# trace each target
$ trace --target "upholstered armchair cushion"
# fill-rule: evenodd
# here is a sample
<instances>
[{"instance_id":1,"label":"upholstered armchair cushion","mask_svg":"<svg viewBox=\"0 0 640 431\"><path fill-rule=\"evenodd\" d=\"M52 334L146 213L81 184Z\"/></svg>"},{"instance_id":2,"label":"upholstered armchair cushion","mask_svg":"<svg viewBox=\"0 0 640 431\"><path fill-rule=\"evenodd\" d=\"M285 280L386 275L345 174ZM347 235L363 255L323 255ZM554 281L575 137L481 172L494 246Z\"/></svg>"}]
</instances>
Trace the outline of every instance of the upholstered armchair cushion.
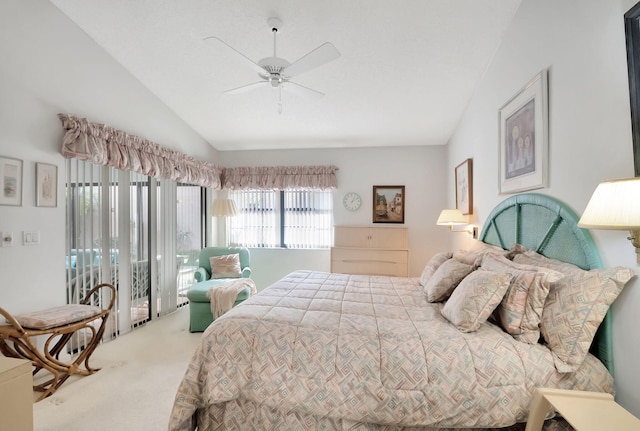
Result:
<instances>
[{"instance_id":1,"label":"upholstered armchair cushion","mask_svg":"<svg viewBox=\"0 0 640 431\"><path fill-rule=\"evenodd\" d=\"M199 259L198 259L200 266L195 272L194 276L197 282L205 281L211 279L211 270L210 257L234 254L239 254L239 258L242 278L250 278L251 274L250 263L250 258L249 249L242 247L206 247L200 251Z\"/></svg>"}]
</instances>

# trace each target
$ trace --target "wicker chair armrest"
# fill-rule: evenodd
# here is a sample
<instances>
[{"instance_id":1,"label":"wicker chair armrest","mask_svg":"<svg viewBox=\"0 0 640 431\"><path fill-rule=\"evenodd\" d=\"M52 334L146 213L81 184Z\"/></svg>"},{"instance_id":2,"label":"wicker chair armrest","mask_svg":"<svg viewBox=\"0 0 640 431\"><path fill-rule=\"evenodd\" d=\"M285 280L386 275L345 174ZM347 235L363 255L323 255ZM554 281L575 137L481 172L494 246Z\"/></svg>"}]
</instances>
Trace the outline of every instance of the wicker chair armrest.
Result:
<instances>
[{"instance_id":1,"label":"wicker chair armrest","mask_svg":"<svg viewBox=\"0 0 640 431\"><path fill-rule=\"evenodd\" d=\"M21 334L25 334L25 331L18 321L9 313L7 311L0 307L0 315L2 315L6 320L8 324L9 324L17 331Z\"/></svg>"},{"instance_id":2,"label":"wicker chair armrest","mask_svg":"<svg viewBox=\"0 0 640 431\"><path fill-rule=\"evenodd\" d=\"M85 297L81 302L81 304L88 304L91 300L92 295L102 289L105 288L111 289L111 293L110 297L109 306L106 308L102 308L105 310L112 310L115 303L116 297L116 288L112 285L108 283L102 283L95 286L87 293Z\"/></svg>"}]
</instances>

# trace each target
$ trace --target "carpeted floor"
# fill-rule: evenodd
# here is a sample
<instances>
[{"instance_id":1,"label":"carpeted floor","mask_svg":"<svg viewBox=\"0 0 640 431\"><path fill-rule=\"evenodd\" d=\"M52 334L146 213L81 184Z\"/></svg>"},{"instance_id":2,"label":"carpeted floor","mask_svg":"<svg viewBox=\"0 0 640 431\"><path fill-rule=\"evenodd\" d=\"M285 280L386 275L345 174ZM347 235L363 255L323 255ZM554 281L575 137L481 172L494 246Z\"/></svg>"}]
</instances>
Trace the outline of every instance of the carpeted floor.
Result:
<instances>
[{"instance_id":1,"label":"carpeted floor","mask_svg":"<svg viewBox=\"0 0 640 431\"><path fill-rule=\"evenodd\" d=\"M94 353L90 365L103 368L92 376L71 378L52 396L34 404L34 431L63 431L142 430L147 431L166 430L175 393L202 334L188 332L188 309L185 307L170 315L151 322L140 328L115 340L100 345Z\"/></svg>"}]
</instances>

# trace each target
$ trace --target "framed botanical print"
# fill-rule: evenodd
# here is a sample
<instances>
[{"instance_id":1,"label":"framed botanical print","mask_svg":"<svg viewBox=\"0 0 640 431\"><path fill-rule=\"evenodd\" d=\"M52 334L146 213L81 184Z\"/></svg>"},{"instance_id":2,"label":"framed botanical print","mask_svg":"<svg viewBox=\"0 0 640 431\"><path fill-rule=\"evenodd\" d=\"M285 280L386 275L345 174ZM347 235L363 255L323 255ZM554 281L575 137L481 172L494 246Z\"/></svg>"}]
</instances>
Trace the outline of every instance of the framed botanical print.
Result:
<instances>
[{"instance_id":1,"label":"framed botanical print","mask_svg":"<svg viewBox=\"0 0 640 431\"><path fill-rule=\"evenodd\" d=\"M55 165L43 163L36 163L36 206L41 207L57 207L57 166Z\"/></svg>"},{"instance_id":2,"label":"framed botanical print","mask_svg":"<svg viewBox=\"0 0 640 431\"><path fill-rule=\"evenodd\" d=\"M22 206L23 173L23 160L0 156L0 205Z\"/></svg>"}]
</instances>

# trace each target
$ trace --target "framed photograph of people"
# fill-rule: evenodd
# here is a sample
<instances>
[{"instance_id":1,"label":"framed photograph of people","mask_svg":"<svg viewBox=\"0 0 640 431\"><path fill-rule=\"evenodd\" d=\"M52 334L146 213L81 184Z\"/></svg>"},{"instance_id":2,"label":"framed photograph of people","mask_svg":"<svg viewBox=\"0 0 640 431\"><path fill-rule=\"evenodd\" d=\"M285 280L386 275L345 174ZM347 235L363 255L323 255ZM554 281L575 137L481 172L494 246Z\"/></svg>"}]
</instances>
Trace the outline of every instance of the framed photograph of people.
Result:
<instances>
[{"instance_id":1,"label":"framed photograph of people","mask_svg":"<svg viewBox=\"0 0 640 431\"><path fill-rule=\"evenodd\" d=\"M546 187L548 179L548 101L547 70L543 70L538 74L503 106L499 110L499 194L506 194Z\"/></svg>"}]
</instances>

